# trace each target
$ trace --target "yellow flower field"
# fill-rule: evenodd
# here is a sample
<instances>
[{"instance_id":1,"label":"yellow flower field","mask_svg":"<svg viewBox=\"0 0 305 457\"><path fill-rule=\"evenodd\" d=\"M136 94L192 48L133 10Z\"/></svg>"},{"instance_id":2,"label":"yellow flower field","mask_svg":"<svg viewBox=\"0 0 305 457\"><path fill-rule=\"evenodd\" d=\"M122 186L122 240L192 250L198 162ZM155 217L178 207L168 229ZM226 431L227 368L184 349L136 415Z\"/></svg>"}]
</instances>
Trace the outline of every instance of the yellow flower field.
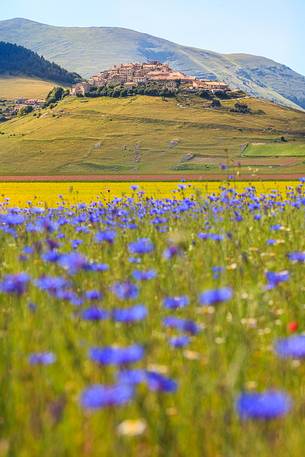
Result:
<instances>
[{"instance_id":1,"label":"yellow flower field","mask_svg":"<svg viewBox=\"0 0 305 457\"><path fill-rule=\"evenodd\" d=\"M182 195L190 197L198 191L202 193L218 193L223 185L230 186L239 192L250 186L255 186L259 193L267 193L273 190L277 190L284 195L289 187L296 187L299 181L275 181L261 182L263 181L221 183L213 181L206 182L138 182L134 184L125 182L12 182L0 183L0 200L9 199L9 206L19 206L24 207L30 202L36 205L43 205L53 206L58 204L63 200L67 203L71 204L83 202L88 203L98 200L110 200L116 197L131 196L136 192L132 188L133 185L137 187L136 191L140 190L144 192L146 197L163 198L178 198Z\"/></svg>"}]
</instances>

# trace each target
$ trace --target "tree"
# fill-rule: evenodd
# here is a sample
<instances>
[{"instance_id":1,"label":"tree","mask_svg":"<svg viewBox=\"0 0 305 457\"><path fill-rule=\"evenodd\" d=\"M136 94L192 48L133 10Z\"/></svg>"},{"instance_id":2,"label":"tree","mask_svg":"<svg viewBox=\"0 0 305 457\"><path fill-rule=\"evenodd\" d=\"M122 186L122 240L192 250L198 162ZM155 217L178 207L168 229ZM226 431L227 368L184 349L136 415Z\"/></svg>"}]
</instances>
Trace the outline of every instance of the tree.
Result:
<instances>
[{"instance_id":1,"label":"tree","mask_svg":"<svg viewBox=\"0 0 305 457\"><path fill-rule=\"evenodd\" d=\"M23 106L19 111L19 115L22 116L26 115L32 112L33 112L34 109L32 105L25 105L27 106Z\"/></svg>"},{"instance_id":2,"label":"tree","mask_svg":"<svg viewBox=\"0 0 305 457\"><path fill-rule=\"evenodd\" d=\"M47 96L45 105L48 106L52 104L56 103L61 100L62 100L65 95L66 92L65 89L59 86L57 86L52 89Z\"/></svg>"}]
</instances>

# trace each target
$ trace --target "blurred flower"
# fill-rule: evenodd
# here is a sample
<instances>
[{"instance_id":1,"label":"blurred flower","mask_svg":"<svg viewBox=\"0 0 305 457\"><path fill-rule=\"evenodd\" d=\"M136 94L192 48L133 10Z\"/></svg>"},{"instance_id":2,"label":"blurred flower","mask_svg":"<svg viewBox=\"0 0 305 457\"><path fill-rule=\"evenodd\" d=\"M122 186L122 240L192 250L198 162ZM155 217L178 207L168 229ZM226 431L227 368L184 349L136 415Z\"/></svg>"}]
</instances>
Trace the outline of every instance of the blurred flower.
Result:
<instances>
[{"instance_id":1,"label":"blurred flower","mask_svg":"<svg viewBox=\"0 0 305 457\"><path fill-rule=\"evenodd\" d=\"M98 321L107 319L109 316L109 312L97 307L91 307L93 308L89 308L83 311L81 315L84 320L93 321Z\"/></svg>"},{"instance_id":2,"label":"blurred flower","mask_svg":"<svg viewBox=\"0 0 305 457\"><path fill-rule=\"evenodd\" d=\"M132 273L132 275L135 280L142 281L146 281L152 279L154 279L157 275L155 271L153 270L142 271L138 270L134 270Z\"/></svg>"},{"instance_id":3,"label":"blurred flower","mask_svg":"<svg viewBox=\"0 0 305 457\"><path fill-rule=\"evenodd\" d=\"M305 335L294 335L287 338L280 339L275 342L275 350L278 355L283 358L305 358Z\"/></svg>"},{"instance_id":4,"label":"blurred flower","mask_svg":"<svg viewBox=\"0 0 305 457\"><path fill-rule=\"evenodd\" d=\"M102 242L106 242L112 245L116 237L116 232L112 230L104 230L106 231L101 231L97 233L95 238L97 242L101 243Z\"/></svg>"},{"instance_id":5,"label":"blurred flower","mask_svg":"<svg viewBox=\"0 0 305 457\"><path fill-rule=\"evenodd\" d=\"M227 287L222 288L209 290L201 294L200 293L199 300L201 305L209 306L212 305L227 301L231 299L233 295L232 289Z\"/></svg>"},{"instance_id":6,"label":"blurred flower","mask_svg":"<svg viewBox=\"0 0 305 457\"><path fill-rule=\"evenodd\" d=\"M182 348L186 347L189 343L190 342L190 338L187 336L182 336L178 337L174 337L170 338L169 342L172 347L177 348Z\"/></svg>"},{"instance_id":7,"label":"blurred flower","mask_svg":"<svg viewBox=\"0 0 305 457\"><path fill-rule=\"evenodd\" d=\"M124 365L137 362L143 358L144 354L144 350L142 346L134 345L129 347L123 348L113 347L97 348L93 348L89 350L90 359L98 363L105 365Z\"/></svg>"},{"instance_id":8,"label":"blurred flower","mask_svg":"<svg viewBox=\"0 0 305 457\"><path fill-rule=\"evenodd\" d=\"M118 428L117 426L117 431L119 435L126 436L138 436L144 433L144 432L146 428L146 423L143 419L140 419L136 420L125 420L119 424Z\"/></svg>"},{"instance_id":9,"label":"blurred flower","mask_svg":"<svg viewBox=\"0 0 305 457\"><path fill-rule=\"evenodd\" d=\"M148 386L150 390L155 391L171 393L175 392L177 389L177 382L167 377L160 373L151 371L146 372L146 378Z\"/></svg>"},{"instance_id":10,"label":"blurred flower","mask_svg":"<svg viewBox=\"0 0 305 457\"><path fill-rule=\"evenodd\" d=\"M288 254L289 261L290 260L296 262L298 262L305 263L305 252L292 252Z\"/></svg>"},{"instance_id":11,"label":"blurred flower","mask_svg":"<svg viewBox=\"0 0 305 457\"><path fill-rule=\"evenodd\" d=\"M175 297L165 297L163 301L165 308L170 309L175 309L182 308L186 307L189 303L189 298L186 296L177 296Z\"/></svg>"},{"instance_id":12,"label":"blurred flower","mask_svg":"<svg viewBox=\"0 0 305 457\"><path fill-rule=\"evenodd\" d=\"M111 289L114 294L120 299L122 300L133 299L137 298L139 292L138 287L134 284L128 281L124 282L118 282L113 285Z\"/></svg>"},{"instance_id":13,"label":"blurred flower","mask_svg":"<svg viewBox=\"0 0 305 457\"><path fill-rule=\"evenodd\" d=\"M130 385L126 384L119 384L111 386L97 385L93 385L84 390L81 396L80 401L82 407L86 409L97 409L107 407L123 405L131 401L134 395L134 390Z\"/></svg>"},{"instance_id":14,"label":"blurred flower","mask_svg":"<svg viewBox=\"0 0 305 457\"><path fill-rule=\"evenodd\" d=\"M30 276L26 273L21 273L6 275L4 278L0 283L0 292L8 293L18 295L16 296L21 296L22 294L26 292L30 280Z\"/></svg>"},{"instance_id":15,"label":"blurred flower","mask_svg":"<svg viewBox=\"0 0 305 457\"><path fill-rule=\"evenodd\" d=\"M148 313L146 307L143 305L136 305L134 306L129 308L117 309L113 311L112 316L114 321L119 322L130 323L140 321L146 318Z\"/></svg>"},{"instance_id":16,"label":"blurred flower","mask_svg":"<svg viewBox=\"0 0 305 457\"><path fill-rule=\"evenodd\" d=\"M32 365L48 365L53 364L56 360L56 359L55 355L51 352L43 352L39 353L36 353L30 354L29 359L29 363Z\"/></svg>"},{"instance_id":17,"label":"blurred flower","mask_svg":"<svg viewBox=\"0 0 305 457\"><path fill-rule=\"evenodd\" d=\"M236 404L236 409L240 418L244 420L250 419L259 420L268 420L283 416L290 411L292 404L290 397L285 393L278 391L274 391L270 390L262 393L252 392L246 392L241 394L238 398Z\"/></svg>"},{"instance_id":18,"label":"blurred flower","mask_svg":"<svg viewBox=\"0 0 305 457\"><path fill-rule=\"evenodd\" d=\"M288 271L276 272L271 272L271 271L266 273L266 278L268 283L268 287L270 288L274 288L275 287L282 282L284 282L288 280L290 275Z\"/></svg>"},{"instance_id":19,"label":"blurred flower","mask_svg":"<svg viewBox=\"0 0 305 457\"><path fill-rule=\"evenodd\" d=\"M134 242L131 242L128 247L130 253L133 254L140 254L140 255L152 252L154 250L154 246L150 239L146 238L141 238Z\"/></svg>"},{"instance_id":20,"label":"blurred flower","mask_svg":"<svg viewBox=\"0 0 305 457\"><path fill-rule=\"evenodd\" d=\"M293 333L297 331L298 329L298 322L294 321L289 323L288 324L288 331L291 333Z\"/></svg>"},{"instance_id":21,"label":"blurred flower","mask_svg":"<svg viewBox=\"0 0 305 457\"><path fill-rule=\"evenodd\" d=\"M174 316L170 316L165 318L164 317L163 323L165 327L174 328L180 331L189 333L193 335L197 335L200 331L200 327L194 322L195 321L182 319Z\"/></svg>"}]
</instances>

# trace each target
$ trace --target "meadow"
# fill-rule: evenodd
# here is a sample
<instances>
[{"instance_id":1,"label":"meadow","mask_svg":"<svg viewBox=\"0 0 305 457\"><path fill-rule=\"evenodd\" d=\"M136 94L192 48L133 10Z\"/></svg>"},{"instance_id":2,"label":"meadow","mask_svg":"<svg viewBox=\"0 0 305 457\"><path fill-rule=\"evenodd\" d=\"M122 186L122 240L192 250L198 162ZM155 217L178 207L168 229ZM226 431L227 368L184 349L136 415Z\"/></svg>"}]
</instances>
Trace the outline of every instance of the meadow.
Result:
<instances>
[{"instance_id":1,"label":"meadow","mask_svg":"<svg viewBox=\"0 0 305 457\"><path fill-rule=\"evenodd\" d=\"M9 100L19 98L32 98L45 99L47 95L54 86L54 83L48 81L44 81L39 79L22 77L9 77L0 76L0 99L5 99Z\"/></svg>"},{"instance_id":2,"label":"meadow","mask_svg":"<svg viewBox=\"0 0 305 457\"><path fill-rule=\"evenodd\" d=\"M304 175L304 152L305 116L304 112L281 107L272 103L248 97L241 100L252 110L252 114L241 114L231 111L237 100L222 100L222 109L210 109L211 101L196 97L190 97L164 100L160 97L137 96L125 98L85 98L67 97L52 109L47 109L0 124L0 167L2 175L71 175L130 175L130 181L136 175L157 174L156 179L162 180L164 174L190 173L212 180L213 176L239 173L253 178L280 179L283 174L286 179L294 179Z\"/></svg>"},{"instance_id":3,"label":"meadow","mask_svg":"<svg viewBox=\"0 0 305 457\"><path fill-rule=\"evenodd\" d=\"M28 202L12 195L8 201L9 184L1 183L0 236L1 273L0 280L0 455L12 457L118 457L237 457L304 456L305 338L304 334L305 191L303 179L297 183L245 185L212 183L210 187L189 188L189 183L157 183L167 193L154 195L148 183L137 183L109 196L102 183L92 183L100 198L87 200L88 185L53 183L56 189L46 204L43 186L37 189L38 198Z\"/></svg>"}]
</instances>

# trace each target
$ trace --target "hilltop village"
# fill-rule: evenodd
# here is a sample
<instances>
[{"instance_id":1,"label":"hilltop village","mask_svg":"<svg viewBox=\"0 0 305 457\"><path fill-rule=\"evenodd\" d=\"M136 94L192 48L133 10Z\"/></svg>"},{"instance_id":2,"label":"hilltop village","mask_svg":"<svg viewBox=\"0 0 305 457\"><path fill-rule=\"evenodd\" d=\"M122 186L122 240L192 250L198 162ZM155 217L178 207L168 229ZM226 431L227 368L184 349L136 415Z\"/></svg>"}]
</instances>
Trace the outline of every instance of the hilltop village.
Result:
<instances>
[{"instance_id":1,"label":"hilltop village","mask_svg":"<svg viewBox=\"0 0 305 457\"><path fill-rule=\"evenodd\" d=\"M226 92L230 90L229 86L223 82L197 79L195 76L189 76L180 71L173 70L168 64L163 64L157 61L145 63L133 63L114 65L111 69L103 71L93 76L87 81L78 83L71 88L71 95L85 96L97 92L101 92L101 89L108 88L117 88L124 92L137 89L144 90L148 88L158 88L164 91L174 93L178 90L184 90L192 92L203 91L207 91L212 93L219 92Z\"/></svg>"}]
</instances>

